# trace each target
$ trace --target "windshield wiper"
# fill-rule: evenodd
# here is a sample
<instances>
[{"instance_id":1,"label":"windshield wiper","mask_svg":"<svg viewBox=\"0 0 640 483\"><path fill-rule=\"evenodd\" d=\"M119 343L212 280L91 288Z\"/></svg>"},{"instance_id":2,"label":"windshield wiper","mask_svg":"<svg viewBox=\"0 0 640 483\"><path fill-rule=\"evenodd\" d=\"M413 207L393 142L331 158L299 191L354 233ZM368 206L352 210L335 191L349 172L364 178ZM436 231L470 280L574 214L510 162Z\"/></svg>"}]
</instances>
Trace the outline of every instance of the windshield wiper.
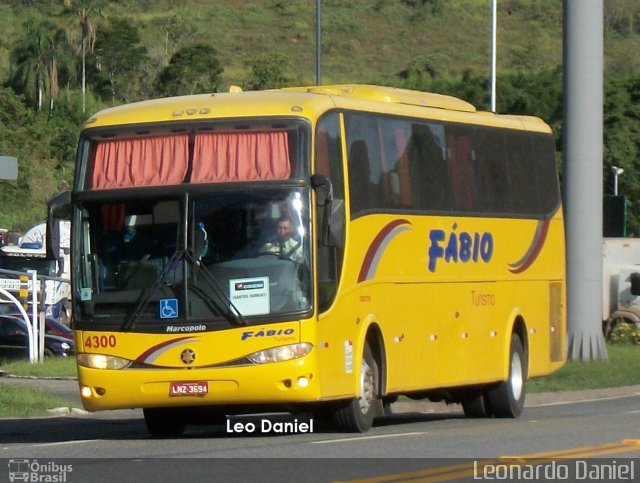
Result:
<instances>
[{"instance_id":1,"label":"windshield wiper","mask_svg":"<svg viewBox=\"0 0 640 483\"><path fill-rule=\"evenodd\" d=\"M169 273L184 259L188 261L194 269L194 275L197 270L202 274L205 281L212 287L215 294L219 300L217 305L230 323L237 326L249 325L247 321L223 290L208 269L198 262L188 250L176 250L164 268L162 273L149 288L145 289L139 298L133 311L125 322L122 327L122 331L129 331L134 328L141 315L143 310L148 304L155 293L166 280Z\"/></svg>"},{"instance_id":2,"label":"windshield wiper","mask_svg":"<svg viewBox=\"0 0 640 483\"><path fill-rule=\"evenodd\" d=\"M236 325L243 326L249 325L246 319L225 292L207 267L200 263L195 258L191 252L185 251L187 259L191 262L192 266L201 273L205 281L209 284L216 294L226 305L229 309L226 313L228 320Z\"/></svg>"},{"instance_id":3,"label":"windshield wiper","mask_svg":"<svg viewBox=\"0 0 640 483\"><path fill-rule=\"evenodd\" d=\"M146 307L152 297L160 286L166 279L169 273L182 258L182 254L181 251L176 251L165 266L161 274L150 287L144 290L138 299L133 311L122 327L122 331L129 331L133 329L141 314L143 309Z\"/></svg>"}]
</instances>

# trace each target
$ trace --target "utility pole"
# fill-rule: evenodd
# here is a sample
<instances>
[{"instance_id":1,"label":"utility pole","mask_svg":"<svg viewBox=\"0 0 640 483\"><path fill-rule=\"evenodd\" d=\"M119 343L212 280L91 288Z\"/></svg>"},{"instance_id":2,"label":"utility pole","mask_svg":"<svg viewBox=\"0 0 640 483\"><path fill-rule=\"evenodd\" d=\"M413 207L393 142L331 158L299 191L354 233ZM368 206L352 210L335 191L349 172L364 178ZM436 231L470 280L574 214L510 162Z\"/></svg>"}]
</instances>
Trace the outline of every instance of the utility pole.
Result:
<instances>
[{"instance_id":1,"label":"utility pole","mask_svg":"<svg viewBox=\"0 0 640 483\"><path fill-rule=\"evenodd\" d=\"M603 173L603 0L564 0L563 57L563 117L564 195L566 222L568 344L568 357L574 360L604 360L608 358L602 330L603 276L602 227Z\"/></svg>"},{"instance_id":2,"label":"utility pole","mask_svg":"<svg viewBox=\"0 0 640 483\"><path fill-rule=\"evenodd\" d=\"M321 30L322 32L321 23L321 0L316 0L316 85L321 85L322 74L321 73Z\"/></svg>"},{"instance_id":3,"label":"utility pole","mask_svg":"<svg viewBox=\"0 0 640 483\"><path fill-rule=\"evenodd\" d=\"M491 104L490 111L496 113L496 76L497 54L497 0L492 0L491 15L491 44L490 89L490 100Z\"/></svg>"}]
</instances>

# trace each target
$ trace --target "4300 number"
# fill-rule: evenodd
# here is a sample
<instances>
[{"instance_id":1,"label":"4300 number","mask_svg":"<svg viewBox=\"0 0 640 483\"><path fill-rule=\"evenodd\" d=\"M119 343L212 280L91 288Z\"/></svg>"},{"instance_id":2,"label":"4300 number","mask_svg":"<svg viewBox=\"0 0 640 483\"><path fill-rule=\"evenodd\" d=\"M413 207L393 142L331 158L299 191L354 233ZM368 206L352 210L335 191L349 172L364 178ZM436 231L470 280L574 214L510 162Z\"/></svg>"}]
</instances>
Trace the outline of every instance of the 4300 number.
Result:
<instances>
[{"instance_id":1,"label":"4300 number","mask_svg":"<svg viewBox=\"0 0 640 483\"><path fill-rule=\"evenodd\" d=\"M116 347L117 343L116 335L103 335L99 336L97 335L93 335L85 338L84 343L85 348L111 348Z\"/></svg>"}]
</instances>

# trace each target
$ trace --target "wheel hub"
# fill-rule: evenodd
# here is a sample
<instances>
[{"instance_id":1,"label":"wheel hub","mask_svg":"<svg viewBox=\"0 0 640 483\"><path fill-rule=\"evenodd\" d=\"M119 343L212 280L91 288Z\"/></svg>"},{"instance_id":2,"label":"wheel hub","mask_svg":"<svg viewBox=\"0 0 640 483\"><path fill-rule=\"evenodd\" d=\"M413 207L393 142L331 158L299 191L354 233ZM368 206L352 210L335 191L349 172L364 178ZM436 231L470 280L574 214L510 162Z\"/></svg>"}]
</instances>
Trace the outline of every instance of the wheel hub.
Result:
<instances>
[{"instance_id":1,"label":"wheel hub","mask_svg":"<svg viewBox=\"0 0 640 483\"><path fill-rule=\"evenodd\" d=\"M360 392L358 400L360 410L364 415L368 412L375 399L375 386L376 388L375 374L372 368L363 359L360 374Z\"/></svg>"}]
</instances>

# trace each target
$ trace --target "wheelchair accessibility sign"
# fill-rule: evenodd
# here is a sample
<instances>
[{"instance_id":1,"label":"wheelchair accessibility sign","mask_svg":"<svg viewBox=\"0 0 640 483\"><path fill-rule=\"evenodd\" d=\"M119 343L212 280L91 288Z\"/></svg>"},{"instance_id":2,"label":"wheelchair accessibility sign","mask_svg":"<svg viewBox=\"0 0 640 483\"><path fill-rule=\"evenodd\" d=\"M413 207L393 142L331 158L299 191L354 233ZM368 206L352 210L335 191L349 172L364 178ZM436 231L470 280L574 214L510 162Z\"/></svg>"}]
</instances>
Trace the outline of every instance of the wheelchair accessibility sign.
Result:
<instances>
[{"instance_id":1,"label":"wheelchair accessibility sign","mask_svg":"<svg viewBox=\"0 0 640 483\"><path fill-rule=\"evenodd\" d=\"M178 301L175 297L171 299L160 299L160 318L163 319L178 318Z\"/></svg>"}]
</instances>

